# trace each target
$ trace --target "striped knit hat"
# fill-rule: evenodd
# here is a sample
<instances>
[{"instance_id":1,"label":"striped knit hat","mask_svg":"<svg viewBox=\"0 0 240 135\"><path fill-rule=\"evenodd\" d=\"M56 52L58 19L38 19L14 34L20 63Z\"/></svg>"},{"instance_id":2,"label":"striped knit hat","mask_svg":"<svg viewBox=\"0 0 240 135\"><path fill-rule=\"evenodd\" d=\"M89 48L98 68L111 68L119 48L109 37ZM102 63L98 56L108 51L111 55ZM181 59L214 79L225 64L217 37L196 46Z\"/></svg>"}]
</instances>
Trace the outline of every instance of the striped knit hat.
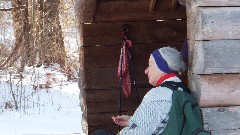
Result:
<instances>
[{"instance_id":1,"label":"striped knit hat","mask_svg":"<svg viewBox=\"0 0 240 135\"><path fill-rule=\"evenodd\" d=\"M153 51L152 55L157 65L160 70L166 73L176 73L176 72L180 73L185 71L186 69L186 65L183 60L180 51L179 53L176 49L169 47L165 47L158 49L154 51Z\"/></svg>"}]
</instances>

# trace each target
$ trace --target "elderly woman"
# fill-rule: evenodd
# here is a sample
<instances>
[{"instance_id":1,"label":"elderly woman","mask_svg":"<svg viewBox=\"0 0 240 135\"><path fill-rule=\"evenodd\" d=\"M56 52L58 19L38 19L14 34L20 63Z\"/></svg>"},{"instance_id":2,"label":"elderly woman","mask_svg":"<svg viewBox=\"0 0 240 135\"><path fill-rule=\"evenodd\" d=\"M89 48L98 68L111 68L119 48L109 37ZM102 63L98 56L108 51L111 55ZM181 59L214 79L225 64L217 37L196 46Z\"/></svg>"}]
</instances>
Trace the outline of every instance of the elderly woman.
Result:
<instances>
[{"instance_id":1,"label":"elderly woman","mask_svg":"<svg viewBox=\"0 0 240 135\"><path fill-rule=\"evenodd\" d=\"M178 78L178 74L185 71L186 66L181 56L181 53L175 49L170 47L164 47L154 51L150 56L149 60L149 64L145 72L148 75L149 83L155 87L150 90L144 97L141 104L139 106L132 117L125 115L121 116L113 117L115 123L121 126L127 126L122 129L119 135L141 135L160 134L163 130L167 123L172 103L172 90L165 87L159 86L165 81L169 81L180 82L182 81Z\"/></svg>"},{"instance_id":2,"label":"elderly woman","mask_svg":"<svg viewBox=\"0 0 240 135\"><path fill-rule=\"evenodd\" d=\"M166 126L169 118L169 113L171 108L172 102L172 97L173 91L166 87L159 86L165 81L169 81L180 82L182 81L178 78L178 74L185 71L186 66L183 60L180 52L173 48L169 47L164 47L154 51L150 56L149 60L149 64L144 73L148 75L149 83L155 87L150 90L144 97L141 103L132 116L125 115L114 117L112 117L113 121L117 124L121 126L126 126L117 134L122 135L141 135L160 134ZM110 135L106 131L100 130L94 135Z\"/></svg>"}]
</instances>

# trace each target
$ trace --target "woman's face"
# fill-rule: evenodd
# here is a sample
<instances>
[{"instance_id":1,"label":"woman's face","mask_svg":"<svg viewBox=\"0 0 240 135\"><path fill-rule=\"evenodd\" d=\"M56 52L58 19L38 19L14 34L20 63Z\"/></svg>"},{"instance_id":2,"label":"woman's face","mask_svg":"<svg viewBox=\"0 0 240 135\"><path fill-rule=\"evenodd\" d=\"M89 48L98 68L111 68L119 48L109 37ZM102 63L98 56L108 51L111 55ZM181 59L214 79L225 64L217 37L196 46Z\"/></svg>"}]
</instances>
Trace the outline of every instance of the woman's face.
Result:
<instances>
[{"instance_id":1,"label":"woman's face","mask_svg":"<svg viewBox=\"0 0 240 135\"><path fill-rule=\"evenodd\" d=\"M167 73L162 72L157 66L155 61L152 55L151 55L149 59L149 64L146 70L145 69L145 74L146 74L148 75L149 83L154 86L156 86L157 81L164 75Z\"/></svg>"}]
</instances>

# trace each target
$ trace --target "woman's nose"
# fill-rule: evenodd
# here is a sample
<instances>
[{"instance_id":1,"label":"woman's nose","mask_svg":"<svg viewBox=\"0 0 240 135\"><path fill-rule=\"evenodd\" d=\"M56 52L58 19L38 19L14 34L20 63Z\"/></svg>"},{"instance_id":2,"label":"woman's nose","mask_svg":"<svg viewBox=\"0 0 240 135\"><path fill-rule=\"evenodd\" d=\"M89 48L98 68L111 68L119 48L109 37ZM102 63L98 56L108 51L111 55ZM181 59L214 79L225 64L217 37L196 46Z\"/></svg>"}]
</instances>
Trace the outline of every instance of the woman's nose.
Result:
<instances>
[{"instance_id":1,"label":"woman's nose","mask_svg":"<svg viewBox=\"0 0 240 135\"><path fill-rule=\"evenodd\" d=\"M145 69L145 74L148 74L148 68Z\"/></svg>"}]
</instances>

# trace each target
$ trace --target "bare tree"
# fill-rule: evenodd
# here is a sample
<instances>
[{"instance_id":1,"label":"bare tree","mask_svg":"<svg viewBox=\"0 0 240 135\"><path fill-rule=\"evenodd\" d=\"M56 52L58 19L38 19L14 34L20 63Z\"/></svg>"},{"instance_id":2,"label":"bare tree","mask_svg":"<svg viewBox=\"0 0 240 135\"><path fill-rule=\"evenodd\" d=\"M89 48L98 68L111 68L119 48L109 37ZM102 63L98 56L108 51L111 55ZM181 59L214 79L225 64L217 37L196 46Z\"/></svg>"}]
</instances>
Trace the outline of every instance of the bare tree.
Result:
<instances>
[{"instance_id":1,"label":"bare tree","mask_svg":"<svg viewBox=\"0 0 240 135\"><path fill-rule=\"evenodd\" d=\"M0 63L0 69L2 69L11 66L21 57L19 71L23 71L25 65L27 64L30 66L34 65L37 61L41 64L59 63L63 67L65 64L66 53L65 51L62 33L59 18L59 10L60 0L11 0L13 8L11 8L13 20L15 36L16 41L13 49L11 54L7 58L4 62Z\"/></svg>"},{"instance_id":2,"label":"bare tree","mask_svg":"<svg viewBox=\"0 0 240 135\"><path fill-rule=\"evenodd\" d=\"M48 63L52 62L56 63L57 62L62 66L64 66L65 62L66 54L64 46L63 38L60 23L59 16L59 12L60 0L46 0L43 4L43 14L44 12L43 19L43 27L42 40L43 38L41 46L44 48L41 52L42 56L40 56L44 61L44 63Z\"/></svg>"}]
</instances>

